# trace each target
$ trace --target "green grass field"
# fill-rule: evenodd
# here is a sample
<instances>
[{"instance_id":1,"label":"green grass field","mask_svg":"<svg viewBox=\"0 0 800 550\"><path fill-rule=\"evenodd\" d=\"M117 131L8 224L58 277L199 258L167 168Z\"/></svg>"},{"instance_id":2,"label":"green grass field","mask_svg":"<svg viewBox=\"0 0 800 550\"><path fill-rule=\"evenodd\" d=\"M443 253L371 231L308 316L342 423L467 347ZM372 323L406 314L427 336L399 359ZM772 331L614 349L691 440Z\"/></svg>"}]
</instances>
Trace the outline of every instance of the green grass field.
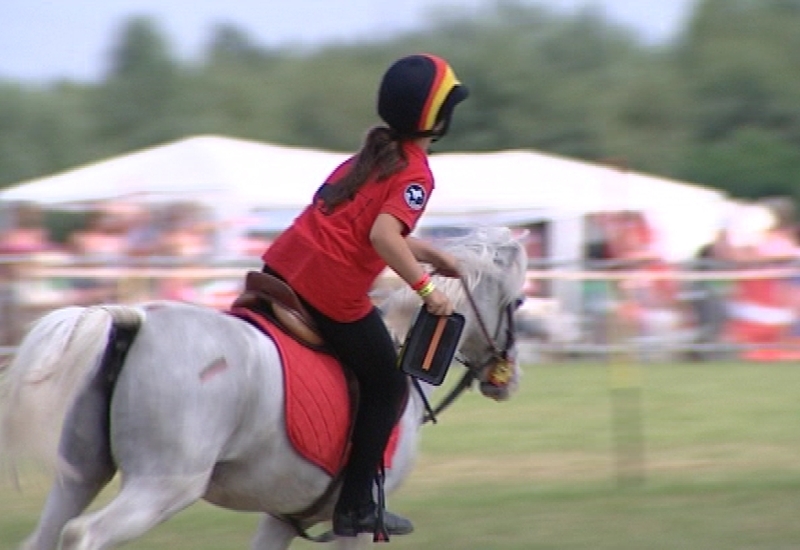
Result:
<instances>
[{"instance_id":1,"label":"green grass field","mask_svg":"<svg viewBox=\"0 0 800 550\"><path fill-rule=\"evenodd\" d=\"M391 548L490 549L787 549L800 547L800 524L796 518L800 505L800 365L699 364L642 366L626 377L607 365L537 365L526 368L520 392L508 403L495 403L471 392L440 417L440 423L423 428L422 451L410 481L390 499L391 508L414 519L417 531L413 535L393 538ZM236 514L199 503L125 548L142 550L181 549L218 550L247 548L255 527L256 515ZM14 548L33 527L47 490L46 479L32 472L23 472L21 494L8 483L0 484L0 549ZM318 546L300 541L292 549L310 549Z\"/></svg>"}]
</instances>

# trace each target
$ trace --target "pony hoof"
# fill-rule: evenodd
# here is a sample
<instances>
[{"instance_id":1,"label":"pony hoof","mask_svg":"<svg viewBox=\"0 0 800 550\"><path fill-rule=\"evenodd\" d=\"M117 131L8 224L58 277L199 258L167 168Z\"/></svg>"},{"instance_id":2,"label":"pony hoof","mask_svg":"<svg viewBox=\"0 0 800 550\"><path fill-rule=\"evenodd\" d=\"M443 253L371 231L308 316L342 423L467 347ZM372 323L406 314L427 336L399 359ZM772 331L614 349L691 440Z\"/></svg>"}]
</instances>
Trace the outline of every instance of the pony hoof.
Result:
<instances>
[{"instance_id":1,"label":"pony hoof","mask_svg":"<svg viewBox=\"0 0 800 550\"><path fill-rule=\"evenodd\" d=\"M89 542L89 537L84 525L73 522L64 527L59 548L62 550L92 550L92 546Z\"/></svg>"}]
</instances>

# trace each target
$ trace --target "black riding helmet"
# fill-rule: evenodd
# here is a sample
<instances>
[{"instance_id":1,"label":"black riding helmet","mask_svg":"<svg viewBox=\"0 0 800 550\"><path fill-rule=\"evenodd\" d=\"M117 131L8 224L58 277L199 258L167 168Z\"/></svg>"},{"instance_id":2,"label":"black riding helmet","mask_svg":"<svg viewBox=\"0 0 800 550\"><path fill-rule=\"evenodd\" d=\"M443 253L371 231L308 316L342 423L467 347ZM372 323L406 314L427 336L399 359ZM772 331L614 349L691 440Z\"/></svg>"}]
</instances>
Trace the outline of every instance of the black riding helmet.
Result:
<instances>
[{"instance_id":1,"label":"black riding helmet","mask_svg":"<svg viewBox=\"0 0 800 550\"><path fill-rule=\"evenodd\" d=\"M393 63L384 75L379 89L378 100L378 114L389 127L405 138L429 137L440 138L447 132L455 106L468 96L468 89L460 83L450 65L442 58L429 54L417 54L404 57ZM445 122L439 129L435 129L440 120Z\"/></svg>"}]
</instances>

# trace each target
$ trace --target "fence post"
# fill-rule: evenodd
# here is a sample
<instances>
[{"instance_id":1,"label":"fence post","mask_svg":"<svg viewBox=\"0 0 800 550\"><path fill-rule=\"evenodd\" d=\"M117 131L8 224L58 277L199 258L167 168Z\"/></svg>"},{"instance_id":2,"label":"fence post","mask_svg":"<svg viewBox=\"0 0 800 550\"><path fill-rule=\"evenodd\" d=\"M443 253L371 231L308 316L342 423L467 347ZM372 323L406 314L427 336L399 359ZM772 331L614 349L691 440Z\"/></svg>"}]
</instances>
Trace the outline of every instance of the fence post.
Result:
<instances>
[{"instance_id":1,"label":"fence post","mask_svg":"<svg viewBox=\"0 0 800 550\"><path fill-rule=\"evenodd\" d=\"M625 314L623 301L617 291L616 299L607 319L608 351L606 355L609 366L609 376L612 430L613 434L617 483L619 487L641 486L645 481L645 460L642 409L642 378L638 355L632 351L633 345L632 339L637 333L635 322Z\"/></svg>"}]
</instances>

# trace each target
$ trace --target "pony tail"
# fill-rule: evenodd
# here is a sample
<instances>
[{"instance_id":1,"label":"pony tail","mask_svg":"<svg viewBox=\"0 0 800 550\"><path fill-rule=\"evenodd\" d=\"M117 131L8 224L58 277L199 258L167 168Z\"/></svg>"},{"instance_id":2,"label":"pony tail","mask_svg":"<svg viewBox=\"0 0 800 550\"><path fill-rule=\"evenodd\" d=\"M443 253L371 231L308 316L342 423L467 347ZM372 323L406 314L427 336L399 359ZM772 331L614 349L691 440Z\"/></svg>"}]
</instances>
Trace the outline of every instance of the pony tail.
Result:
<instances>
[{"instance_id":1,"label":"pony tail","mask_svg":"<svg viewBox=\"0 0 800 550\"><path fill-rule=\"evenodd\" d=\"M378 126L370 129L360 150L356 155L351 168L347 174L330 186L326 186L325 193L318 193L318 199L322 200L325 212L332 212L335 207L347 200L351 199L355 193L373 177L379 182L387 179L407 166L407 160L400 145L400 138L397 132L385 126Z\"/></svg>"}]
</instances>

